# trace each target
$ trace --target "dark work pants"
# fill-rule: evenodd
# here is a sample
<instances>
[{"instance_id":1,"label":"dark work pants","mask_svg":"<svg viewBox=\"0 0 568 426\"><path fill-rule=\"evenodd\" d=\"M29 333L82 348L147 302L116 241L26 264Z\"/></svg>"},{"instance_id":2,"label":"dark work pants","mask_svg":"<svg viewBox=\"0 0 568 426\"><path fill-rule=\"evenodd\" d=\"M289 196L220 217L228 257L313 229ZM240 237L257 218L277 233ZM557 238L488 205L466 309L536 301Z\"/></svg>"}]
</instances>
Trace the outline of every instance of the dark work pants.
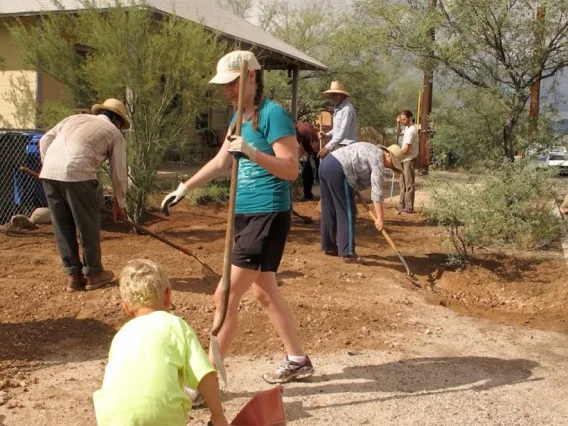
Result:
<instances>
[{"instance_id":1,"label":"dark work pants","mask_svg":"<svg viewBox=\"0 0 568 426\"><path fill-rule=\"evenodd\" d=\"M340 256L355 256L355 241L354 237L356 213L353 190L348 183L340 162L330 153L321 161L319 169L321 200L321 247L322 251L337 250Z\"/></svg>"},{"instance_id":2,"label":"dark work pants","mask_svg":"<svg viewBox=\"0 0 568 426\"><path fill-rule=\"evenodd\" d=\"M99 183L95 180L76 182L65 182L44 179L43 184L49 207L56 241L65 271L69 274L74 274L82 271L86 274L92 274L102 271L101 257L100 236ZM77 239L78 230L83 255L81 260L79 256L79 247Z\"/></svg>"},{"instance_id":3,"label":"dark work pants","mask_svg":"<svg viewBox=\"0 0 568 426\"><path fill-rule=\"evenodd\" d=\"M307 159L304 165L302 172L303 189L304 193L304 197L309 199L313 198L312 190L314 182L314 172L311 163L311 159L314 158L314 161L316 170L316 174L318 173L319 163L319 158L314 154L310 154Z\"/></svg>"},{"instance_id":4,"label":"dark work pants","mask_svg":"<svg viewBox=\"0 0 568 426\"><path fill-rule=\"evenodd\" d=\"M399 200L399 209L404 209L410 211L414 211L415 189L415 167L417 159L412 160L408 161L402 161L403 168L403 172L401 176L400 186L401 190Z\"/></svg>"}]
</instances>

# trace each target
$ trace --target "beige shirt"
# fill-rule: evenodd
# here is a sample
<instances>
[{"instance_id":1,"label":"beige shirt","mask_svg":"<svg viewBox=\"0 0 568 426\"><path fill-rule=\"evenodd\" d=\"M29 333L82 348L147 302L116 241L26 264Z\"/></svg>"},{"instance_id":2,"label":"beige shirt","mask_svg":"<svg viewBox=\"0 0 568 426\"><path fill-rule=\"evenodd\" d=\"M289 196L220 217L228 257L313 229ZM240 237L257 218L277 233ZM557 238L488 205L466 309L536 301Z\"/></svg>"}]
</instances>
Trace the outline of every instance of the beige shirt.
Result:
<instances>
[{"instance_id":1,"label":"beige shirt","mask_svg":"<svg viewBox=\"0 0 568 426\"><path fill-rule=\"evenodd\" d=\"M103 115L80 114L71 116L63 120L45 134L40 141L40 152L43 165L40 178L68 182L77 182L97 179L97 173L105 160L110 159L111 177L114 194L120 207L126 207L127 171L126 142L121 132Z\"/></svg>"}]
</instances>

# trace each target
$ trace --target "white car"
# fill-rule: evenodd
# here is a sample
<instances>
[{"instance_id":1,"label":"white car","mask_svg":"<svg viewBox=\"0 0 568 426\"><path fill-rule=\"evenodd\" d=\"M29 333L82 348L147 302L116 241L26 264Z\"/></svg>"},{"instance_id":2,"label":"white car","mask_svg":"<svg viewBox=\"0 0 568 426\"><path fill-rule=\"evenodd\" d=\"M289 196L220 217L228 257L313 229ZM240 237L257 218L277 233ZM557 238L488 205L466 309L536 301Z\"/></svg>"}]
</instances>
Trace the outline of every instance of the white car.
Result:
<instances>
[{"instance_id":1,"label":"white car","mask_svg":"<svg viewBox=\"0 0 568 426\"><path fill-rule=\"evenodd\" d=\"M566 147L560 146L555 146L550 149L550 153L566 153L567 151Z\"/></svg>"},{"instance_id":2,"label":"white car","mask_svg":"<svg viewBox=\"0 0 568 426\"><path fill-rule=\"evenodd\" d=\"M548 167L559 167L559 175L568 175L568 154L561 152L551 152L548 156L547 163Z\"/></svg>"}]
</instances>

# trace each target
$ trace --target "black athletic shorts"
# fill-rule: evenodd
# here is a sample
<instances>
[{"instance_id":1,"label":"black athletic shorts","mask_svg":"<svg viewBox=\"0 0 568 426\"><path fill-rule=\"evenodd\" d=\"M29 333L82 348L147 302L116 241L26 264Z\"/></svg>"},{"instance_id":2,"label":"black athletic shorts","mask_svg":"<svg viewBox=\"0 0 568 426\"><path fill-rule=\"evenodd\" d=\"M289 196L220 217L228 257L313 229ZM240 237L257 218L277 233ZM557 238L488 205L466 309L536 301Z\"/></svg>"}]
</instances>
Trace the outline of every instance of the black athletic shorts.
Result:
<instances>
[{"instance_id":1,"label":"black athletic shorts","mask_svg":"<svg viewBox=\"0 0 568 426\"><path fill-rule=\"evenodd\" d=\"M291 211L286 211L275 213L245 214L235 214L235 240L233 252L233 265L243 268L257 270L264 272L276 272L282 259L287 237L291 226Z\"/></svg>"}]
</instances>

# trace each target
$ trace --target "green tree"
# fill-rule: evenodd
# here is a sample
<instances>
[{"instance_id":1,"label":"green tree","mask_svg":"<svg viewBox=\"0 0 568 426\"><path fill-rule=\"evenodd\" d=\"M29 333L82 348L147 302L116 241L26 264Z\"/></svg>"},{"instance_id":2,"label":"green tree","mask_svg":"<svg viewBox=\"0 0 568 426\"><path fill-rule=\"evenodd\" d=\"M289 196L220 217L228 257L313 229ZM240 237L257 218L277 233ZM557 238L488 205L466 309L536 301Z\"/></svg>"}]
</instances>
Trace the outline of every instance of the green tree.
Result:
<instances>
[{"instance_id":1,"label":"green tree","mask_svg":"<svg viewBox=\"0 0 568 426\"><path fill-rule=\"evenodd\" d=\"M568 65L568 3L564 0L547 0L540 3L547 11L543 19L536 20L536 3L530 0L439 0L435 2L423 0L408 0L402 3L395 0L354 0L354 7L361 27L359 34L371 49L375 45L377 50L391 49L416 55L418 67L424 69L435 66L438 72L451 74L472 85L490 92L503 103L507 113L501 120L503 153L512 161L516 151L516 134L528 101L530 88L535 81L552 77ZM435 29L436 38L432 39L429 29Z\"/></svg>"},{"instance_id":2,"label":"green tree","mask_svg":"<svg viewBox=\"0 0 568 426\"><path fill-rule=\"evenodd\" d=\"M145 209L147 198L155 186L156 172L168 147L184 137L194 126L197 112L208 107L207 81L223 48L214 35L199 25L171 16L158 16L149 8L136 2L125 4L118 2L102 13L94 1L82 0L83 9L76 13L54 13L43 16L36 27L31 29L21 23L11 28L11 34L26 54L26 60L37 69L51 75L64 84L73 97L76 107L87 107L106 98L115 97L126 101L133 130L126 133L128 144L130 177L133 183L128 192L129 212L134 220L139 220Z\"/></svg>"}]
</instances>

